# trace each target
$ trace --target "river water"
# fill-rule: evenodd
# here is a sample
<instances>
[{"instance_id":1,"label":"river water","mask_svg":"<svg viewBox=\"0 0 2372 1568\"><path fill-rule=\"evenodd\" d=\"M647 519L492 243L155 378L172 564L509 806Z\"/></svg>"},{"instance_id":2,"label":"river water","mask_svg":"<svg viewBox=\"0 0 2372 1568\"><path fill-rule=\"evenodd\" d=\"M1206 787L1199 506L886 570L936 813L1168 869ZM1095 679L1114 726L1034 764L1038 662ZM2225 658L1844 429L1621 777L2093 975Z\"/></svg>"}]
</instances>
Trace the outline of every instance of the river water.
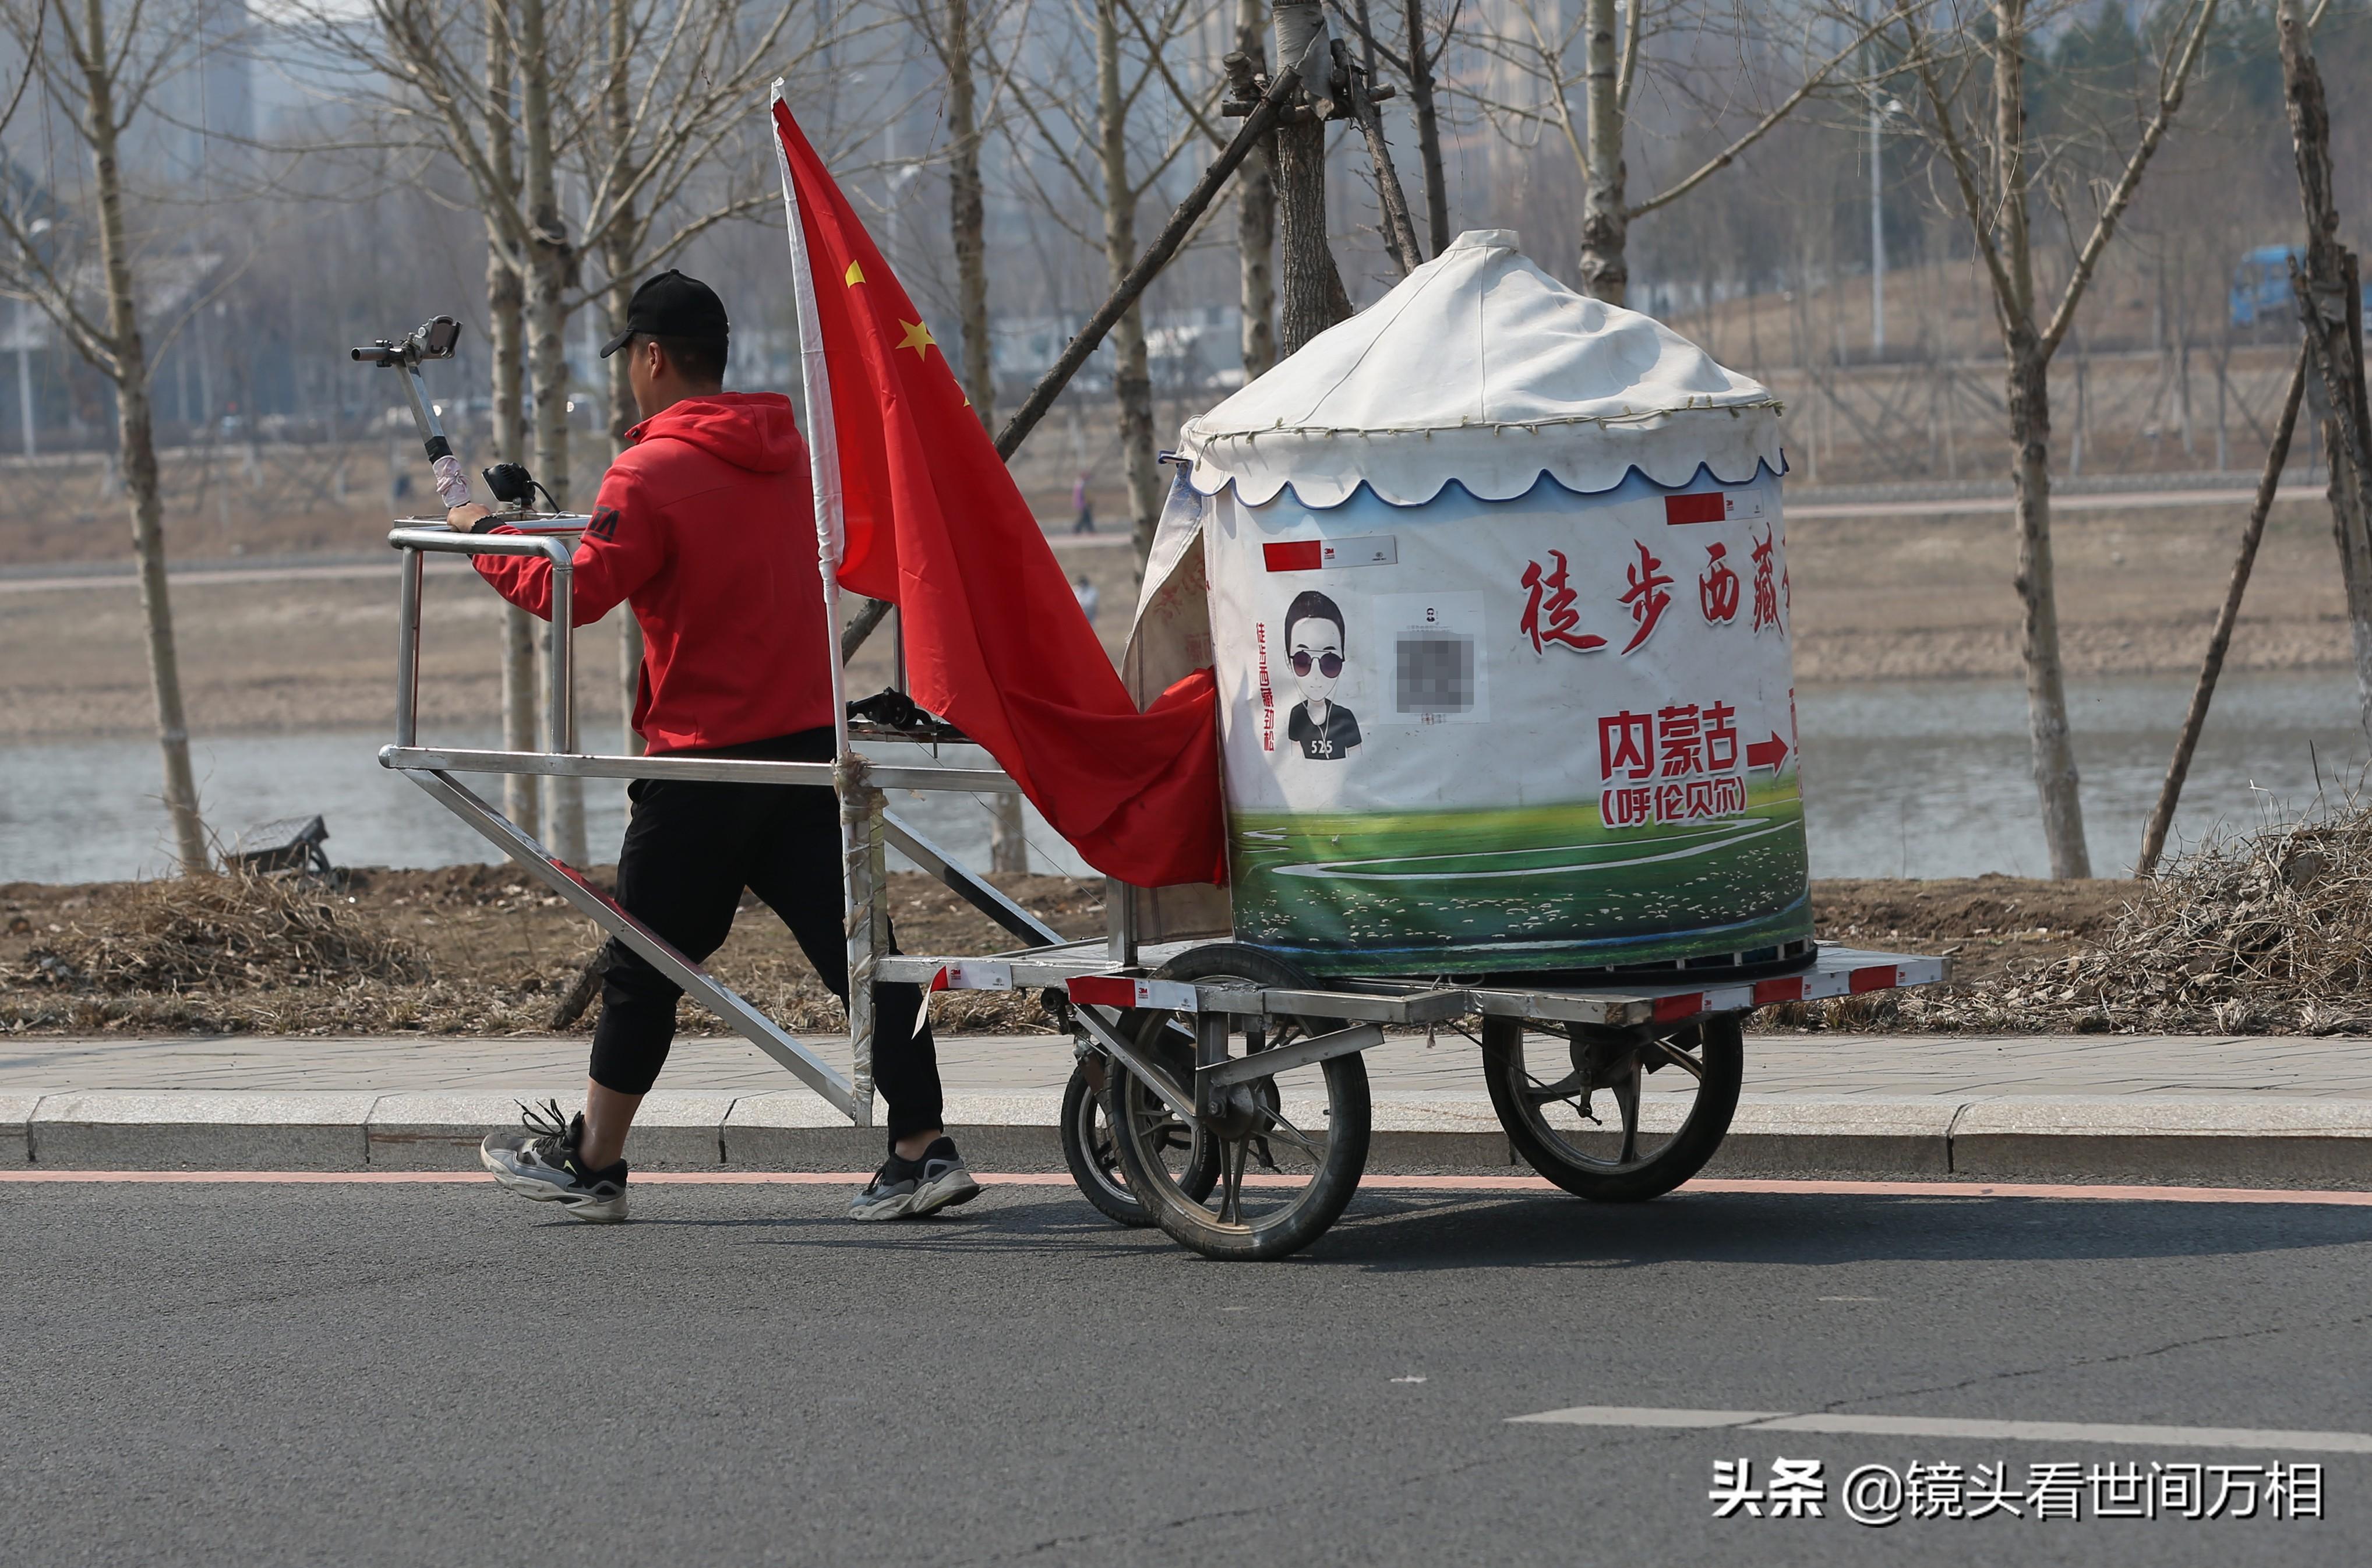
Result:
<instances>
[{"instance_id":1,"label":"river water","mask_svg":"<svg viewBox=\"0 0 2372 1568\"><path fill-rule=\"evenodd\" d=\"M1935 877L2048 873L2028 758L2023 688L2008 681L1923 681L1804 690L1797 700L1812 871L1816 877ZM438 865L495 858L485 842L403 778L377 765L380 732L199 737L192 744L208 822L227 838L260 819L319 813L327 818L332 860L347 865ZM2345 792L2360 779L2367 756L2349 674L2230 675L2222 682L2176 820L2178 844ZM74 882L153 875L170 864L153 742L110 739L21 745L0 752L0 881ZM2187 677L2075 682L2069 693L2095 873L2129 871L2192 686ZM890 807L922 832L976 865L985 865L989 823L985 800L967 796L893 796ZM596 862L613 859L625 815L622 784L587 781L588 835ZM1032 812L1033 868L1079 873L1086 868ZM457 731L432 737L440 745L494 745L492 734ZM474 781L498 799L499 778Z\"/></svg>"}]
</instances>

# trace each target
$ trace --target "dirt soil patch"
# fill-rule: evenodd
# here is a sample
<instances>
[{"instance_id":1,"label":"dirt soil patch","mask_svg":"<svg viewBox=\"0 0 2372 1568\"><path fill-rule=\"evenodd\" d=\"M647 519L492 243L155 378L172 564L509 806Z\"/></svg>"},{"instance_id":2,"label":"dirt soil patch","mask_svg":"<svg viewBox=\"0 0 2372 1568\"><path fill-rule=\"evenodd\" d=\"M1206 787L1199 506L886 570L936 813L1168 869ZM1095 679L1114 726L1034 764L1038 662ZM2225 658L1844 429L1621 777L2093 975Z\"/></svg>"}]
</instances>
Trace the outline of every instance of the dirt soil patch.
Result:
<instances>
[{"instance_id":1,"label":"dirt soil patch","mask_svg":"<svg viewBox=\"0 0 2372 1568\"><path fill-rule=\"evenodd\" d=\"M1953 957L1957 981L1963 986L1990 982L2021 962L2062 958L2109 933L2142 888L2131 879L2042 880L1991 875L1981 877L1929 880L1831 879L1813 883L1815 923L1822 940Z\"/></svg>"},{"instance_id":2,"label":"dirt soil patch","mask_svg":"<svg viewBox=\"0 0 2372 1568\"><path fill-rule=\"evenodd\" d=\"M421 870L357 869L344 887L221 878L76 886L0 884L0 1029L46 1031L509 1034L550 1032L555 1005L599 945L594 928L562 900L506 865ZM2052 882L1997 877L1944 881L1839 880L1814 884L1815 920L1823 939L1954 956L1964 991L1990 996L2027 970L2064 962L2111 932L2142 886L2129 881ZM773 913L750 898L712 970L793 1028L833 1032L845 1027L843 1013ZM1002 931L929 877L895 876L890 902L901 947L911 952L986 953L1015 946ZM1070 937L1102 932L1102 887L1097 881L1029 876L994 878L1008 894ZM1036 1032L1052 1025L1034 993L946 993L933 1003L941 1028L978 1032ZM1924 1017L1859 1007L1792 1009L1770 1021L1796 1027L1933 1028ZM687 1032L718 1028L699 1008L684 1009ZM599 1002L571 1028L589 1030Z\"/></svg>"},{"instance_id":3,"label":"dirt soil patch","mask_svg":"<svg viewBox=\"0 0 2372 1568\"><path fill-rule=\"evenodd\" d=\"M220 877L75 886L0 884L0 1029L55 1032L203 1030L323 1034L407 1031L471 1035L550 1032L555 1003L599 947L597 930L565 903L508 865L420 870L355 869L344 887ZM845 1028L842 1006L820 982L780 921L748 896L731 937L709 968L794 1030L836 1031ZM892 877L893 929L905 950L980 953L1016 947L1015 941L936 881L907 873ZM996 877L1006 893L1070 936L1102 931L1101 884L1060 877ZM1052 1027L1034 993L942 993L932 1008L941 1028L970 1032L1034 1032ZM389 955L378 966L329 966L302 943L236 942L207 926L269 927L294 910L314 934ZM683 1009L687 1032L721 1028L698 1007ZM572 1028L589 1032L598 1001ZM596 868L592 879L607 888L614 868ZM225 906L246 906L233 923Z\"/></svg>"}]
</instances>

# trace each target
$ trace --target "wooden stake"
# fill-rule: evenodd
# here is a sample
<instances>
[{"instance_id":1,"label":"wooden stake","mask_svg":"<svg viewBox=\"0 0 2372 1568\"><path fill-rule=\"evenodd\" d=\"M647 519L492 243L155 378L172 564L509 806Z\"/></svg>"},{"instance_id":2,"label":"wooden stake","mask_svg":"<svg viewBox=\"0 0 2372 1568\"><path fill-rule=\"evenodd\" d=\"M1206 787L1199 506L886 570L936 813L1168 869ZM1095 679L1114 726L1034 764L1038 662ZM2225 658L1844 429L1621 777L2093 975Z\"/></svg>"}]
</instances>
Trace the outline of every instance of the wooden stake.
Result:
<instances>
[{"instance_id":1,"label":"wooden stake","mask_svg":"<svg viewBox=\"0 0 2372 1568\"><path fill-rule=\"evenodd\" d=\"M2272 505L2286 463L2312 355L2310 348L2302 350L2288 384L2284 408L2271 442L2230 575L2228 586L2159 795L2145 828L2135 872L2139 877L2150 877L2160 859L2190 765L2216 686Z\"/></svg>"},{"instance_id":2,"label":"wooden stake","mask_svg":"<svg viewBox=\"0 0 2372 1568\"><path fill-rule=\"evenodd\" d=\"M1424 261L1407 200L1385 136L1381 115L1363 74L1338 58L1347 77L1354 113L1364 138L1375 175L1382 220L1380 232L1400 275L1404 278ZM1343 46L1337 40L1337 52Z\"/></svg>"}]
</instances>

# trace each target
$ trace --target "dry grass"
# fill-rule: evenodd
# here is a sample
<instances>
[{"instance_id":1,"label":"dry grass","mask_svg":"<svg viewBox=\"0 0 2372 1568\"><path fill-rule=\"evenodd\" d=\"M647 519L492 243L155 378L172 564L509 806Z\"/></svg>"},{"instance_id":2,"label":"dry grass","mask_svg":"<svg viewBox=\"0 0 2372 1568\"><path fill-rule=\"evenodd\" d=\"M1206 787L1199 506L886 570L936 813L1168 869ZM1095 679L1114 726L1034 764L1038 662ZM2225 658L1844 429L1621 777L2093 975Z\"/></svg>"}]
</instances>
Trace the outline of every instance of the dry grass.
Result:
<instances>
[{"instance_id":1,"label":"dry grass","mask_svg":"<svg viewBox=\"0 0 2372 1568\"><path fill-rule=\"evenodd\" d=\"M1773 1022L1798 1027L1984 1032L2355 1033L2372 1030L2372 808L2352 801L2337 808L2215 839L2132 886L2122 914L2103 932L2064 957L2012 961L1983 980L1934 993L1896 993L1773 1010Z\"/></svg>"},{"instance_id":2,"label":"dry grass","mask_svg":"<svg viewBox=\"0 0 2372 1568\"><path fill-rule=\"evenodd\" d=\"M2350 807L2215 842L2145 882L2050 883L1993 877L1947 882L1820 882L1814 890L1820 935L1858 945L1956 955L1961 982L1946 990L1887 993L1767 1009L1756 1027L1905 1031L2322 1033L2372 1031L2372 809ZM514 867L478 866L414 872L364 871L343 895L292 879L228 877L70 889L0 887L0 1030L499 1034L552 1032L554 999L576 975L597 938L584 919L524 883ZM772 916L751 907L710 968L794 1032L842 1033L845 1015ZM897 878L897 929L908 952L982 952L1008 944L944 889L913 876ZM932 1000L933 1019L948 1032L1036 1033L1054 1027L1037 995L1026 993L944 993ZM1100 925L1100 884L1035 877L1012 880L1007 890L1076 935ZM721 1028L702 1008L683 1009L686 1033ZM587 1031L599 1004L572 1028Z\"/></svg>"},{"instance_id":3,"label":"dry grass","mask_svg":"<svg viewBox=\"0 0 2372 1568\"><path fill-rule=\"evenodd\" d=\"M145 882L97 929L73 923L34 954L33 969L45 981L117 995L195 991L271 990L364 981L410 981L426 978L424 959L409 945L341 905L340 896L313 881L242 873Z\"/></svg>"},{"instance_id":4,"label":"dry grass","mask_svg":"<svg viewBox=\"0 0 2372 1568\"><path fill-rule=\"evenodd\" d=\"M553 1004L594 945L585 923L519 886L504 867L357 877L355 894L297 878L230 875L119 885L62 900L75 907L14 914L6 935L25 947L0 972L0 1030L182 1031L324 1034L413 1032L469 1035L552 1032ZM845 1011L786 941L749 944L712 965L724 980L794 1032L837 1033L846 1030ZM1034 993L942 993L931 1009L940 1029L961 1032L1041 1032L1053 1026ZM552 925L538 956L487 960L491 931L519 929L540 919ZM685 1033L722 1028L699 1008L683 1010ZM598 1001L572 1028L587 1033L599 1012ZM409 890L389 898L375 878Z\"/></svg>"}]
</instances>

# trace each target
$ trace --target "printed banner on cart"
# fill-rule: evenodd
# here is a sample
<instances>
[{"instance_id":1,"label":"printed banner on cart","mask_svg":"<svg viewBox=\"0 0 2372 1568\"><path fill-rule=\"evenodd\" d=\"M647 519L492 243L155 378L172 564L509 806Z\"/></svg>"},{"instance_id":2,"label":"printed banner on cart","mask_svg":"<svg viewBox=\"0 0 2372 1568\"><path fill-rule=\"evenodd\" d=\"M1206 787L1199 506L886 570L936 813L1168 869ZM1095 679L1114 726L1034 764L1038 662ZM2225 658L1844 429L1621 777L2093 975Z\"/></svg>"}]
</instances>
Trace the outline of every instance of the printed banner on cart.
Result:
<instances>
[{"instance_id":1,"label":"printed banner on cart","mask_svg":"<svg viewBox=\"0 0 2372 1568\"><path fill-rule=\"evenodd\" d=\"M1808 874L1796 760L1786 573L1777 478L1765 472L1750 484L1666 491L1638 477L1602 495L1579 496L1547 481L1516 502L1481 503L1454 484L1424 507L1392 508L1365 491L1329 511L1302 508L1289 489L1260 507L1220 494L1205 537L1222 712L1237 935L1319 968L1418 971L1573 968L1748 952L1809 935Z\"/></svg>"}]
</instances>

